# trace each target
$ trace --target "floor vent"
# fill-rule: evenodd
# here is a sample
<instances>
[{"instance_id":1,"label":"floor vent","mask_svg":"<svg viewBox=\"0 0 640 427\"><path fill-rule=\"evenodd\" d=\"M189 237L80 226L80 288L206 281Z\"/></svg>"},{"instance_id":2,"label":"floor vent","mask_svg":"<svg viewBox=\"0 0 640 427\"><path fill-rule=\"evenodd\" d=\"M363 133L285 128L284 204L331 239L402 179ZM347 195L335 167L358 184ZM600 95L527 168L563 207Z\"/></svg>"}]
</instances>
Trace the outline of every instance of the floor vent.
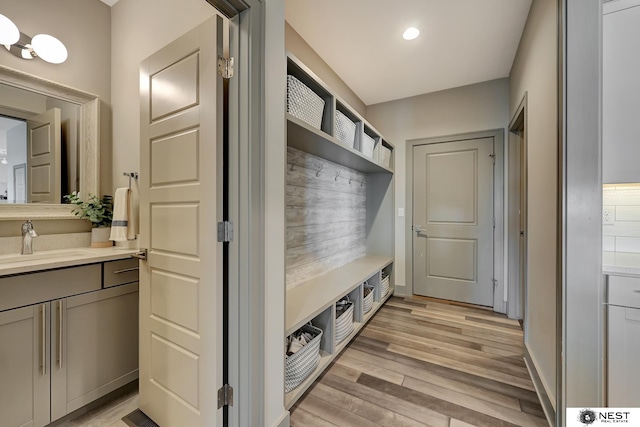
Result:
<instances>
[{"instance_id":1,"label":"floor vent","mask_svg":"<svg viewBox=\"0 0 640 427\"><path fill-rule=\"evenodd\" d=\"M137 409L121 419L130 427L160 427L139 409Z\"/></svg>"}]
</instances>

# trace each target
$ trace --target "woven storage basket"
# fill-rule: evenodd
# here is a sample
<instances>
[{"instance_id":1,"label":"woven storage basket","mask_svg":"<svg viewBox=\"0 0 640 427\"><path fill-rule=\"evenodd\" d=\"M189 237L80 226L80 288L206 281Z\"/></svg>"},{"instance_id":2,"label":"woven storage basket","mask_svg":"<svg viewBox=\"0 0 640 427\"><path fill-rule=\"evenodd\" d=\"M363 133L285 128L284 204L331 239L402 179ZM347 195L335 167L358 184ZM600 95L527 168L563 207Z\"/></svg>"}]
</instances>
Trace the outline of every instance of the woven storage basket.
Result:
<instances>
[{"instance_id":1,"label":"woven storage basket","mask_svg":"<svg viewBox=\"0 0 640 427\"><path fill-rule=\"evenodd\" d=\"M381 298L385 297L388 293L390 288L390 285L389 276L388 276L382 280L381 283Z\"/></svg>"},{"instance_id":2,"label":"woven storage basket","mask_svg":"<svg viewBox=\"0 0 640 427\"><path fill-rule=\"evenodd\" d=\"M363 296L363 311L365 314L367 313L371 310L373 306L374 296L374 286L366 284L365 283L363 290L364 293L364 288L368 288L371 290L367 296Z\"/></svg>"},{"instance_id":3,"label":"woven storage basket","mask_svg":"<svg viewBox=\"0 0 640 427\"><path fill-rule=\"evenodd\" d=\"M385 167L389 168L390 166L391 154L391 150L385 146L381 145L379 153L380 158L379 159L379 164L380 164Z\"/></svg>"},{"instance_id":4,"label":"woven storage basket","mask_svg":"<svg viewBox=\"0 0 640 427\"><path fill-rule=\"evenodd\" d=\"M317 129L321 128L322 119L325 101L308 87L295 77L287 74L287 112L300 119L308 123Z\"/></svg>"},{"instance_id":5,"label":"woven storage basket","mask_svg":"<svg viewBox=\"0 0 640 427\"><path fill-rule=\"evenodd\" d=\"M355 137L356 124L340 111L336 109L336 124L335 135L337 139L338 139L350 147L353 148Z\"/></svg>"},{"instance_id":6,"label":"woven storage basket","mask_svg":"<svg viewBox=\"0 0 640 427\"><path fill-rule=\"evenodd\" d=\"M285 356L285 392L289 392L301 384L317 367L320 359L320 343L323 332L321 329L311 325L305 325L301 327L301 331L309 332L316 335L312 340L291 356Z\"/></svg>"},{"instance_id":7,"label":"woven storage basket","mask_svg":"<svg viewBox=\"0 0 640 427\"><path fill-rule=\"evenodd\" d=\"M363 133L363 136L361 146L361 151L364 156L371 158L373 158L374 153L375 141L374 139L365 133Z\"/></svg>"},{"instance_id":8,"label":"woven storage basket","mask_svg":"<svg viewBox=\"0 0 640 427\"><path fill-rule=\"evenodd\" d=\"M336 344L340 343L353 331L354 325L354 306L353 302L348 302L349 307L336 319L335 326L335 334Z\"/></svg>"}]
</instances>

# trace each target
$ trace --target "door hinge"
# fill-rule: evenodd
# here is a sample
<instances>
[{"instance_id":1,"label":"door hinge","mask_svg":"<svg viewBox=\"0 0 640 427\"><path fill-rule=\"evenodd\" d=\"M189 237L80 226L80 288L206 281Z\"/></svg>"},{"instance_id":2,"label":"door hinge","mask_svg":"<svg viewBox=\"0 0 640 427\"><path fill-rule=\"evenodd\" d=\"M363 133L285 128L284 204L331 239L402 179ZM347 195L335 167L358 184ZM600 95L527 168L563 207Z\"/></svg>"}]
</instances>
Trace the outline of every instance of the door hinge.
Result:
<instances>
[{"instance_id":1,"label":"door hinge","mask_svg":"<svg viewBox=\"0 0 640 427\"><path fill-rule=\"evenodd\" d=\"M218 223L218 242L231 242L233 239L233 223L230 221L223 221Z\"/></svg>"},{"instance_id":2,"label":"door hinge","mask_svg":"<svg viewBox=\"0 0 640 427\"><path fill-rule=\"evenodd\" d=\"M492 279L493 284L494 288L495 289L498 285L498 280L494 278L495 279Z\"/></svg>"},{"instance_id":3,"label":"door hinge","mask_svg":"<svg viewBox=\"0 0 640 427\"><path fill-rule=\"evenodd\" d=\"M493 226L494 230L496 226L496 219L497 218L493 217Z\"/></svg>"},{"instance_id":4,"label":"door hinge","mask_svg":"<svg viewBox=\"0 0 640 427\"><path fill-rule=\"evenodd\" d=\"M225 406L233 406L233 388L228 384L226 384L218 390L218 410Z\"/></svg>"},{"instance_id":5,"label":"door hinge","mask_svg":"<svg viewBox=\"0 0 640 427\"><path fill-rule=\"evenodd\" d=\"M489 154L489 157L493 158L492 159L493 164L495 165L496 161L496 155L494 154Z\"/></svg>"},{"instance_id":6,"label":"door hinge","mask_svg":"<svg viewBox=\"0 0 640 427\"><path fill-rule=\"evenodd\" d=\"M234 73L234 57L229 58L225 58L219 55L218 60L218 74L225 79L229 79L233 77Z\"/></svg>"}]
</instances>

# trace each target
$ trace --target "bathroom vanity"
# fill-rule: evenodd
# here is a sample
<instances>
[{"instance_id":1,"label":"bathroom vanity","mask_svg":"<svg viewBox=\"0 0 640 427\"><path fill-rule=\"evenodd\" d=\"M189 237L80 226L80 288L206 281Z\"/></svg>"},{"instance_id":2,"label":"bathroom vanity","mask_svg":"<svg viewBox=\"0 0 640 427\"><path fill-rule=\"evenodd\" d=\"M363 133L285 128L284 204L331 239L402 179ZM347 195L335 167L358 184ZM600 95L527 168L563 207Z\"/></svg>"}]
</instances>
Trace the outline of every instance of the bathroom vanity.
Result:
<instances>
[{"instance_id":1,"label":"bathroom vanity","mask_svg":"<svg viewBox=\"0 0 640 427\"><path fill-rule=\"evenodd\" d=\"M0 256L0 379L0 411L3 426L14 427L29 425L35 427L45 426L137 379L138 373L138 260L131 257L135 250L114 248L104 249L77 248L68 250L37 252L31 255Z\"/></svg>"},{"instance_id":2,"label":"bathroom vanity","mask_svg":"<svg viewBox=\"0 0 640 427\"><path fill-rule=\"evenodd\" d=\"M636 407L640 401L640 366L637 362L637 356L640 351L640 254L628 253L605 252L603 257L604 263L604 271L607 276L607 364L607 407Z\"/></svg>"}]
</instances>

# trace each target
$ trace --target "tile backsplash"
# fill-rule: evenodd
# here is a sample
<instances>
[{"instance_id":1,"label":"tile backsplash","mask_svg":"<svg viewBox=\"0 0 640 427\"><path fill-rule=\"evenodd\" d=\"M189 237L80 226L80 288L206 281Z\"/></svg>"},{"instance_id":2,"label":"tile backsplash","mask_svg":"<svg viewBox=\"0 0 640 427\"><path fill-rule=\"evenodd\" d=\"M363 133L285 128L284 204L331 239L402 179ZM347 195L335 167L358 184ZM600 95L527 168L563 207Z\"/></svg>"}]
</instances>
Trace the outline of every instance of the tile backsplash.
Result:
<instances>
[{"instance_id":1,"label":"tile backsplash","mask_svg":"<svg viewBox=\"0 0 640 427\"><path fill-rule=\"evenodd\" d=\"M603 250L607 251L640 253L640 183L636 184L607 184L603 186L603 211L612 215L609 221L605 221L603 215Z\"/></svg>"}]
</instances>

